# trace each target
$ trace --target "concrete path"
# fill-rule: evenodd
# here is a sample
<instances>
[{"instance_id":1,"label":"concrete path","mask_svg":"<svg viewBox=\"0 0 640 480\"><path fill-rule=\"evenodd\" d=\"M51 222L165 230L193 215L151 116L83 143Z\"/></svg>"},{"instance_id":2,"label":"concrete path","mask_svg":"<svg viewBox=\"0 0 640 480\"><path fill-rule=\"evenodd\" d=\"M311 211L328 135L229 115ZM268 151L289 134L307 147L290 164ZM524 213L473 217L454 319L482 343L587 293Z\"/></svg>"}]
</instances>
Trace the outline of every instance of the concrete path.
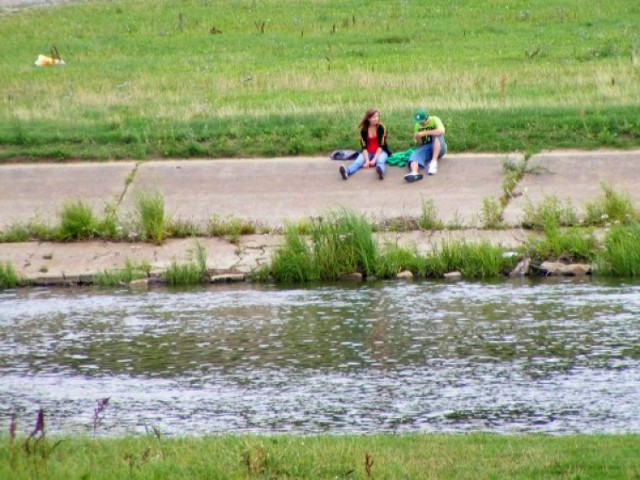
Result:
<instances>
[{"instance_id":1,"label":"concrete path","mask_svg":"<svg viewBox=\"0 0 640 480\"><path fill-rule=\"evenodd\" d=\"M375 220L419 216L425 201L432 200L441 221L471 227L478 226L483 199L490 197L498 199L502 196L503 162L507 159L514 162L523 161L520 155L451 155L442 160L439 174L409 185L402 179L407 169L390 166L384 180L380 181L373 169L362 170L344 182L338 174L339 162L323 158L298 158L211 160L190 160L72 164L5 165L0 167L0 230L14 223L26 223L33 220L52 225L59 223L58 215L65 202L81 200L91 205L96 213L101 213L108 206L116 206L122 219L132 215L137 194L141 192L160 192L164 198L166 211L173 219L206 225L214 214L223 219L232 216L274 227L282 226L285 221L295 221L319 216L342 207L348 207Z\"/></svg>"},{"instance_id":2,"label":"concrete path","mask_svg":"<svg viewBox=\"0 0 640 480\"><path fill-rule=\"evenodd\" d=\"M403 181L404 168L390 167L384 180L380 181L373 170L362 170L344 182L337 172L340 162L321 157L309 158L241 159L51 164L10 164L0 166L0 231L35 220L50 225L59 224L58 214L65 202L81 200L89 204L98 215L107 207L116 207L120 218L132 218L136 196L141 192L160 192L164 198L166 211L171 218L206 226L213 215L221 219L233 216L270 227L280 227L286 222L321 216L345 206L376 221L420 216L425 202L433 202L439 220L462 230L389 234L392 240L425 249L434 248L443 238L488 239L507 248L515 247L527 237L519 228L527 202L536 204L549 195L570 202L577 212L584 213L586 203L602 198L602 185L610 185L616 192L630 195L636 208L640 207L640 151L554 152L532 156L527 163L527 173L517 189L523 194L512 199L504 210L504 221L513 228L496 232L480 230L484 199L499 199L503 196L504 162L524 162L522 155L451 154L441 161L438 175L410 184ZM61 278L73 283L99 271L119 268L127 261L147 261L160 270L172 261L185 261L196 242L192 239L167 241L163 246L104 242L0 244L0 262L10 262L22 276L47 282L60 283ZM248 272L268 260L281 239L276 235L245 236L237 246L224 239L207 238L200 240L207 250L212 272Z\"/></svg>"},{"instance_id":3,"label":"concrete path","mask_svg":"<svg viewBox=\"0 0 640 480\"><path fill-rule=\"evenodd\" d=\"M143 163L138 167L133 184L124 199L123 209L130 211L137 192L159 190L165 198L167 211L175 218L206 225L212 215L238 217L273 227L282 226L287 220L294 221L316 217L338 208L348 207L375 220L419 216L424 201L431 199L445 224L456 221L467 226L477 225L483 197L501 197L502 160L507 156L485 155L461 156L442 159L442 175L430 177L410 185L402 179L407 170L397 167L389 167L385 180L380 181L373 169L362 170L344 182L338 174L339 162L323 158L293 158L201 161L197 160L168 161Z\"/></svg>"}]
</instances>

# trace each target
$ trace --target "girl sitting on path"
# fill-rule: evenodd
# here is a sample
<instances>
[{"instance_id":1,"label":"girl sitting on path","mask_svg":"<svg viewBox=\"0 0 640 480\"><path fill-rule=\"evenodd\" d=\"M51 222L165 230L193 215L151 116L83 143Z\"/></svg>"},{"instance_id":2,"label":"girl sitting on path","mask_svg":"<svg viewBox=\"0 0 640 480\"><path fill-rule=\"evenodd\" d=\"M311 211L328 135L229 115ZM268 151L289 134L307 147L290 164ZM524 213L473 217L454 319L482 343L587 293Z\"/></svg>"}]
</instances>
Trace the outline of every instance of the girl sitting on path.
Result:
<instances>
[{"instance_id":1,"label":"girl sitting on path","mask_svg":"<svg viewBox=\"0 0 640 480\"><path fill-rule=\"evenodd\" d=\"M354 161L347 167L344 165L339 166L339 172L343 179L346 180L357 171L361 168L375 168L380 180L383 180L386 170L386 162L390 154L387 143L387 130L385 126L380 123L380 115L377 109L368 109L359 124L360 134L360 143L363 150Z\"/></svg>"}]
</instances>

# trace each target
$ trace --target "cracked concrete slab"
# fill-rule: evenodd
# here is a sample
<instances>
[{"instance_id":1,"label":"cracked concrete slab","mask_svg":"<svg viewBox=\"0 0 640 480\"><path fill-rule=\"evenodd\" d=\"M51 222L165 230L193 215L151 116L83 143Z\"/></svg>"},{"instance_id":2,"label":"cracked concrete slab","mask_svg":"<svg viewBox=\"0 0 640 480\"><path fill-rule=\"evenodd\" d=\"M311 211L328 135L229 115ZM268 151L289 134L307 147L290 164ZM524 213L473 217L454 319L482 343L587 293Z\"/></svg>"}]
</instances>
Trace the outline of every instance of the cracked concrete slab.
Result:
<instances>
[{"instance_id":1,"label":"cracked concrete slab","mask_svg":"<svg viewBox=\"0 0 640 480\"><path fill-rule=\"evenodd\" d=\"M63 284L65 278L70 279L88 278L98 273L114 271L124 268L128 261L133 265L148 264L152 271L163 271L174 262L182 264L195 259L194 255L197 245L201 245L207 254L207 267L213 273L223 272L248 273L269 260L276 244L274 239L263 236L247 236L242 238L238 245L221 238L176 239L168 240L161 245L145 243L132 243L97 241L87 241L71 243L38 242L9 243L0 245L0 263L11 263L20 277L36 281L38 283Z\"/></svg>"}]
</instances>

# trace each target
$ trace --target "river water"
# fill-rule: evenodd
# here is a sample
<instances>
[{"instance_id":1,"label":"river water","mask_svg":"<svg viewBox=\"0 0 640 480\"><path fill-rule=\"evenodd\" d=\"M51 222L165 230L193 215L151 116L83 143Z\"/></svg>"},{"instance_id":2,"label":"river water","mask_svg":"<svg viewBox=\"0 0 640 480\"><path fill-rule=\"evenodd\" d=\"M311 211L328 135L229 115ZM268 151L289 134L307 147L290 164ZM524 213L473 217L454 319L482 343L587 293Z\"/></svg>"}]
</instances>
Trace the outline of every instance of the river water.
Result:
<instances>
[{"instance_id":1,"label":"river water","mask_svg":"<svg viewBox=\"0 0 640 480\"><path fill-rule=\"evenodd\" d=\"M229 433L321 433L488 432L603 433L640 432L640 284L589 280L580 281L418 282L390 282L292 287L233 285L177 290L157 289L137 293L126 290L74 289L24 289L0 292L0 427L4 429L14 415L23 434L32 431L39 407L44 409L48 433L94 433L101 436L146 433L157 427L165 436ZM108 407L96 417L97 402L108 397Z\"/></svg>"}]
</instances>

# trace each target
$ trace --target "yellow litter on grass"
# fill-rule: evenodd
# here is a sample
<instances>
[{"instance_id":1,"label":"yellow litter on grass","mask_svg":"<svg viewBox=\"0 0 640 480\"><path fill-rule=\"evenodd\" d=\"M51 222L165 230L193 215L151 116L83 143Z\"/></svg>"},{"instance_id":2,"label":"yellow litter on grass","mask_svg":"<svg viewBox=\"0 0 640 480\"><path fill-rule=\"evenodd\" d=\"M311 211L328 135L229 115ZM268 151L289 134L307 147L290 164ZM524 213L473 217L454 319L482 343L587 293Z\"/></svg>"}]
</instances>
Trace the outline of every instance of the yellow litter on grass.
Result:
<instances>
[{"instance_id":1,"label":"yellow litter on grass","mask_svg":"<svg viewBox=\"0 0 640 480\"><path fill-rule=\"evenodd\" d=\"M64 65L67 63L60 58L57 48L54 45L51 49L51 54L50 56L39 54L34 64L39 67L47 66L60 65Z\"/></svg>"}]
</instances>

